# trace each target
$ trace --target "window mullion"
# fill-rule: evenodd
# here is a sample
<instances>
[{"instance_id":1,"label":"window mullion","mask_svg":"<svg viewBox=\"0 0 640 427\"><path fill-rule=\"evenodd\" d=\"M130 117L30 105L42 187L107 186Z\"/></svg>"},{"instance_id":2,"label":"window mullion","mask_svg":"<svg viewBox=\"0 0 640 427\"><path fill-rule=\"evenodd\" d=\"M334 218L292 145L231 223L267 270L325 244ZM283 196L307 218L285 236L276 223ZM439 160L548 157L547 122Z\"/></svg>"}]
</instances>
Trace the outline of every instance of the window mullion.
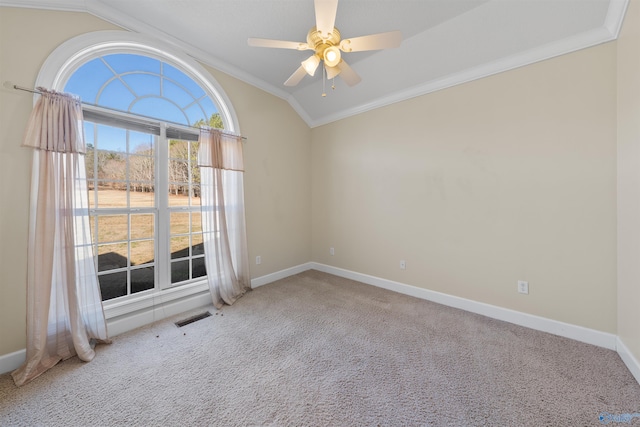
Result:
<instances>
[{"instance_id":1,"label":"window mullion","mask_svg":"<svg viewBox=\"0 0 640 427\"><path fill-rule=\"evenodd\" d=\"M158 210L157 245L157 255L158 261L157 265L158 285L161 290L170 287L171 283L170 276L170 223L169 200L169 166L169 146L166 134L166 123L161 123L159 142L157 145L156 180L156 201Z\"/></svg>"}]
</instances>

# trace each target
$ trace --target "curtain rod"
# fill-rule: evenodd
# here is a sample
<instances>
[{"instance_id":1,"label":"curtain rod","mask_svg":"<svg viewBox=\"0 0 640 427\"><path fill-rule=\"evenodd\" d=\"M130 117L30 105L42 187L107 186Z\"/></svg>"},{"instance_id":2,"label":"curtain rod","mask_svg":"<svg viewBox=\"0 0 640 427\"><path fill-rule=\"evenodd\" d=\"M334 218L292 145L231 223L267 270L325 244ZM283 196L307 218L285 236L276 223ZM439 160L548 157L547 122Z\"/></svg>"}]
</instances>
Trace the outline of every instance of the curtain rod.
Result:
<instances>
[{"instance_id":1,"label":"curtain rod","mask_svg":"<svg viewBox=\"0 0 640 427\"><path fill-rule=\"evenodd\" d=\"M129 112L107 107L105 107L90 103L82 101L81 100L81 104L89 106L116 112L121 113L129 114L138 117L155 121L159 121L167 123L172 125L200 130L201 128L193 126L165 120L161 120L157 118ZM5 87L28 92L36 94L42 95L42 92L37 90L38 89L33 89L16 85L9 82L5 82L4 85ZM236 134L219 129L214 128L224 134L231 136L239 137L246 142L247 138Z\"/></svg>"}]
</instances>

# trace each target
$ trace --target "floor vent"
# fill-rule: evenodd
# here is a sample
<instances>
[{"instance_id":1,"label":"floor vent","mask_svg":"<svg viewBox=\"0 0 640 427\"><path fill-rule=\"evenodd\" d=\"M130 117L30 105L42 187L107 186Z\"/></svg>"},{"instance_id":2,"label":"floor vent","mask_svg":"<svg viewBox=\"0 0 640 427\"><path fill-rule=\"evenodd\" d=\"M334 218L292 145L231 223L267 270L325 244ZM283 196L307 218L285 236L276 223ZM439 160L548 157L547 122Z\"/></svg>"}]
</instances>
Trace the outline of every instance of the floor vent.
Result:
<instances>
[{"instance_id":1,"label":"floor vent","mask_svg":"<svg viewBox=\"0 0 640 427\"><path fill-rule=\"evenodd\" d=\"M199 314L181 321L175 322L175 325L179 327L183 327L184 326L200 320L211 316L211 313L207 312L201 314Z\"/></svg>"}]
</instances>

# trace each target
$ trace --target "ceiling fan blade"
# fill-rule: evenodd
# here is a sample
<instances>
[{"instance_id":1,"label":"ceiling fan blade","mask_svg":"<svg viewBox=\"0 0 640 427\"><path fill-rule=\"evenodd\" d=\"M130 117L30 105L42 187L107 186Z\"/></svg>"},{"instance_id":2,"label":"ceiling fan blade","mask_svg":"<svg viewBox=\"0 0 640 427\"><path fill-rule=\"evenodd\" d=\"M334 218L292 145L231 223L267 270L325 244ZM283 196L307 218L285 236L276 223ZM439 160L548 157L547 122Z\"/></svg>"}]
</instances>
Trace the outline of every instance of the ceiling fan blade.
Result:
<instances>
[{"instance_id":1,"label":"ceiling fan blade","mask_svg":"<svg viewBox=\"0 0 640 427\"><path fill-rule=\"evenodd\" d=\"M338 0L315 0L314 3L315 7L316 27L322 38L328 38L329 35L333 33L337 9Z\"/></svg>"},{"instance_id":2,"label":"ceiling fan blade","mask_svg":"<svg viewBox=\"0 0 640 427\"><path fill-rule=\"evenodd\" d=\"M248 38L248 45L254 47L280 48L286 49L305 50L311 49L306 43L289 41L274 40L270 39L252 38Z\"/></svg>"},{"instance_id":3,"label":"ceiling fan blade","mask_svg":"<svg viewBox=\"0 0 640 427\"><path fill-rule=\"evenodd\" d=\"M325 65L326 75L327 79L332 79L338 75L340 74L341 70L337 66L331 67Z\"/></svg>"},{"instance_id":4,"label":"ceiling fan blade","mask_svg":"<svg viewBox=\"0 0 640 427\"><path fill-rule=\"evenodd\" d=\"M388 32L342 40L340 44L340 49L345 52L353 52L394 48L400 46L402 39L402 35L400 31L391 31L393 32Z\"/></svg>"},{"instance_id":5,"label":"ceiling fan blade","mask_svg":"<svg viewBox=\"0 0 640 427\"><path fill-rule=\"evenodd\" d=\"M335 67L340 70L340 75L347 85L352 86L356 85L361 81L361 77L342 59L339 64Z\"/></svg>"},{"instance_id":6,"label":"ceiling fan blade","mask_svg":"<svg viewBox=\"0 0 640 427\"><path fill-rule=\"evenodd\" d=\"M304 77L307 73L304 67L300 66L287 80L284 84L286 86L296 86Z\"/></svg>"}]
</instances>

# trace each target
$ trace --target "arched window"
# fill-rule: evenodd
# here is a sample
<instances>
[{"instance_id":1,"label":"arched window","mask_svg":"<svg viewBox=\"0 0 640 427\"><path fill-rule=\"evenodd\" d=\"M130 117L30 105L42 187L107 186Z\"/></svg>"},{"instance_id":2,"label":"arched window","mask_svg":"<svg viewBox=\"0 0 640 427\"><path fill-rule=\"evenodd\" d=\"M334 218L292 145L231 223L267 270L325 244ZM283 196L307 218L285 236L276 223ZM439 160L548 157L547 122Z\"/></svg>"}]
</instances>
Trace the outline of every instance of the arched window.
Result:
<instances>
[{"instance_id":1,"label":"arched window","mask_svg":"<svg viewBox=\"0 0 640 427\"><path fill-rule=\"evenodd\" d=\"M84 102L121 111L190 126L210 122L217 127L224 127L217 108L205 91L194 80L172 65L157 59L137 54L123 53L121 54L107 54L88 61L75 70L66 83L64 91L79 95Z\"/></svg>"},{"instance_id":2,"label":"arched window","mask_svg":"<svg viewBox=\"0 0 640 427\"><path fill-rule=\"evenodd\" d=\"M75 38L60 46L47 60L38 78L37 85L79 95L83 102L87 148L86 165L93 243L103 300L120 299L149 295L182 285L204 283L206 272L204 260L200 206L200 174L197 166L198 126L205 125L238 132L237 119L224 93L211 76L198 64L143 37L124 32L98 32Z\"/></svg>"}]
</instances>

